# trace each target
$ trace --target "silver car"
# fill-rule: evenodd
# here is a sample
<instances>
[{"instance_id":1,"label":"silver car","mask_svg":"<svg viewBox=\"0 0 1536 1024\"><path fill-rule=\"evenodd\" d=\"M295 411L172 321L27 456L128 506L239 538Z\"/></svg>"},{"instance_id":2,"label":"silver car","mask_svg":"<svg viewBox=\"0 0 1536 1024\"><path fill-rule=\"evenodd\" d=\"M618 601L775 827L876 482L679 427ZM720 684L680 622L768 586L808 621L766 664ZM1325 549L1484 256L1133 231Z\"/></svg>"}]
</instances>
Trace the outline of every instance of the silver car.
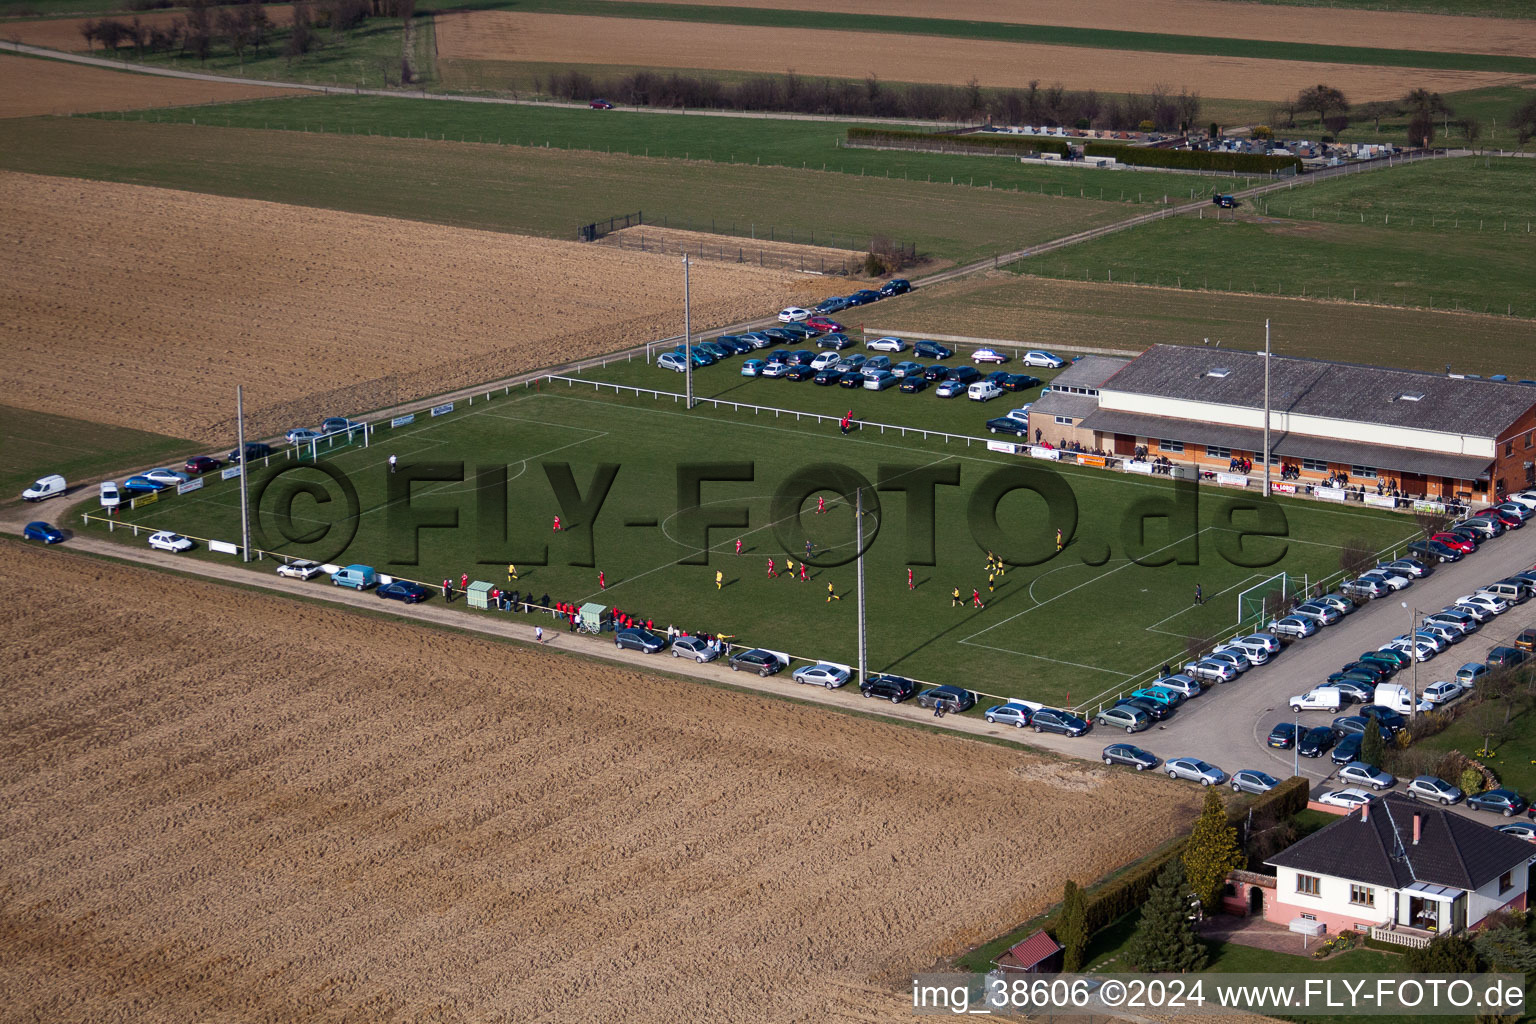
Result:
<instances>
[{"instance_id":1,"label":"silver car","mask_svg":"<svg viewBox=\"0 0 1536 1024\"><path fill-rule=\"evenodd\" d=\"M1243 647L1234 642L1229 643L1213 650L1210 656L1229 655L1242 658L1247 662L1249 667L1260 666L1268 663L1270 656L1264 648L1259 646Z\"/></svg>"},{"instance_id":2,"label":"silver car","mask_svg":"<svg viewBox=\"0 0 1536 1024\"><path fill-rule=\"evenodd\" d=\"M1199 696L1203 691L1202 685L1191 676L1184 674L1178 674L1156 679L1156 685L1179 694L1187 699Z\"/></svg>"},{"instance_id":3,"label":"silver car","mask_svg":"<svg viewBox=\"0 0 1536 1024\"><path fill-rule=\"evenodd\" d=\"M1339 621L1343 617L1339 611L1321 603L1309 601L1296 606L1291 613L1296 616L1302 616L1312 620L1320 625L1327 626Z\"/></svg>"},{"instance_id":4,"label":"silver car","mask_svg":"<svg viewBox=\"0 0 1536 1024\"><path fill-rule=\"evenodd\" d=\"M1395 785L1396 779L1391 774L1384 772L1365 762L1355 761L1346 765L1338 771L1338 777L1341 782L1361 786L1367 786L1378 791Z\"/></svg>"},{"instance_id":5,"label":"silver car","mask_svg":"<svg viewBox=\"0 0 1536 1024\"><path fill-rule=\"evenodd\" d=\"M1236 771L1231 778L1230 785L1233 792L1245 792L1257 794L1266 793L1280 785L1280 780L1262 771L1250 769Z\"/></svg>"},{"instance_id":6,"label":"silver car","mask_svg":"<svg viewBox=\"0 0 1536 1024\"><path fill-rule=\"evenodd\" d=\"M820 663L796 669L791 675L795 682L822 686L830 690L845 685L851 676L850 670L840 666L824 663Z\"/></svg>"},{"instance_id":7,"label":"silver car","mask_svg":"<svg viewBox=\"0 0 1536 1024\"><path fill-rule=\"evenodd\" d=\"M1238 675L1237 669L1232 665L1226 662L1211 658L1207 658L1187 665L1183 668L1185 673L1201 680L1210 680L1224 683L1236 679Z\"/></svg>"},{"instance_id":8,"label":"silver car","mask_svg":"<svg viewBox=\"0 0 1536 1024\"><path fill-rule=\"evenodd\" d=\"M298 560L293 562L279 566L276 570L277 575L304 580L310 580L324 571L321 565L309 560Z\"/></svg>"},{"instance_id":9,"label":"silver car","mask_svg":"<svg viewBox=\"0 0 1536 1024\"><path fill-rule=\"evenodd\" d=\"M1354 612L1357 606L1353 600L1339 593L1331 593L1315 599L1317 603L1323 604L1334 609L1342 615L1348 615Z\"/></svg>"},{"instance_id":10,"label":"silver car","mask_svg":"<svg viewBox=\"0 0 1536 1024\"><path fill-rule=\"evenodd\" d=\"M1203 786L1219 785L1227 781L1227 774L1219 768L1200 759L1191 757L1179 757L1166 760L1164 768L1170 778L1185 779L1198 782Z\"/></svg>"},{"instance_id":11,"label":"silver car","mask_svg":"<svg viewBox=\"0 0 1536 1024\"><path fill-rule=\"evenodd\" d=\"M1256 664L1245 652L1235 649L1218 648L1207 655L1205 660L1214 660L1223 662L1230 665L1240 674L1245 672Z\"/></svg>"},{"instance_id":12,"label":"silver car","mask_svg":"<svg viewBox=\"0 0 1536 1024\"><path fill-rule=\"evenodd\" d=\"M1437 681L1424 688L1422 697L1434 705L1440 705L1450 701L1461 695L1463 688L1459 683L1452 681Z\"/></svg>"},{"instance_id":13,"label":"silver car","mask_svg":"<svg viewBox=\"0 0 1536 1024\"><path fill-rule=\"evenodd\" d=\"M1096 717L1097 724L1111 728L1122 728L1128 733L1143 731L1151 726L1152 721L1149 715L1137 708L1125 706L1117 706L1101 710Z\"/></svg>"},{"instance_id":14,"label":"silver car","mask_svg":"<svg viewBox=\"0 0 1536 1024\"><path fill-rule=\"evenodd\" d=\"M997 724L1012 725L1018 728L1025 728L1029 723L1031 715L1031 709L1027 706L1010 702L1002 705L994 706L987 709L984 716L988 723Z\"/></svg>"},{"instance_id":15,"label":"silver car","mask_svg":"<svg viewBox=\"0 0 1536 1024\"><path fill-rule=\"evenodd\" d=\"M691 657L697 662L701 664L714 660L719 657L720 652L718 648L707 643L697 636L676 637L672 644L671 651L673 657Z\"/></svg>"},{"instance_id":16,"label":"silver car","mask_svg":"<svg viewBox=\"0 0 1536 1024\"><path fill-rule=\"evenodd\" d=\"M1279 635L1300 638L1310 637L1317 632L1318 626L1313 620L1300 616L1292 615L1278 619L1270 624L1269 631Z\"/></svg>"},{"instance_id":17,"label":"silver car","mask_svg":"<svg viewBox=\"0 0 1536 1024\"><path fill-rule=\"evenodd\" d=\"M1464 795L1462 790L1448 782L1432 775L1420 775L1407 784L1406 791L1409 798L1437 801L1444 805L1449 805L1461 801Z\"/></svg>"}]
</instances>

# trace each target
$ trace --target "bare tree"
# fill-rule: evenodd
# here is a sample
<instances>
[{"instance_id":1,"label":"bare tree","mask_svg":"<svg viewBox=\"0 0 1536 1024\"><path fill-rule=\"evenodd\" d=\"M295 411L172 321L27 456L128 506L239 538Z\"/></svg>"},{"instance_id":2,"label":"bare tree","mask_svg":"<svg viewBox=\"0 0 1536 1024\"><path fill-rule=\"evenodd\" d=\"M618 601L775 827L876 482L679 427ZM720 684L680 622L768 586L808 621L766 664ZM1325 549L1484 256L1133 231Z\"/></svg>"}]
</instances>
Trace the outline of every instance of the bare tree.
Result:
<instances>
[{"instance_id":1,"label":"bare tree","mask_svg":"<svg viewBox=\"0 0 1536 1024\"><path fill-rule=\"evenodd\" d=\"M97 38L98 30L98 26L95 20L87 19L82 24L80 28L80 33L84 38L88 45L88 51L93 53L94 47L94 43Z\"/></svg>"},{"instance_id":2,"label":"bare tree","mask_svg":"<svg viewBox=\"0 0 1536 1024\"><path fill-rule=\"evenodd\" d=\"M1481 136L1482 128L1480 121L1476 118L1470 115L1463 118L1460 123L1461 133L1469 148L1473 148Z\"/></svg>"},{"instance_id":3,"label":"bare tree","mask_svg":"<svg viewBox=\"0 0 1536 1024\"><path fill-rule=\"evenodd\" d=\"M1201 101L1198 92L1191 92L1181 87L1179 95L1175 99L1181 130L1187 132L1193 129L1200 115Z\"/></svg>"},{"instance_id":4,"label":"bare tree","mask_svg":"<svg viewBox=\"0 0 1536 1024\"><path fill-rule=\"evenodd\" d=\"M1453 518L1446 512L1425 511L1415 511L1415 521L1426 538L1443 531Z\"/></svg>"},{"instance_id":5,"label":"bare tree","mask_svg":"<svg viewBox=\"0 0 1536 1024\"><path fill-rule=\"evenodd\" d=\"M1359 106L1356 111L1356 115L1363 120L1369 120L1373 122L1374 130L1379 133L1381 120L1385 117L1394 117L1402 114L1402 109L1396 101L1373 101Z\"/></svg>"},{"instance_id":6,"label":"bare tree","mask_svg":"<svg viewBox=\"0 0 1536 1024\"><path fill-rule=\"evenodd\" d=\"M1368 539L1356 537L1348 540L1340 547L1339 562L1341 570L1351 576L1356 576L1375 564L1375 552Z\"/></svg>"},{"instance_id":7,"label":"bare tree","mask_svg":"<svg viewBox=\"0 0 1536 1024\"><path fill-rule=\"evenodd\" d=\"M1521 151L1532 137L1536 137L1536 97L1528 100L1521 106L1512 119L1512 123Z\"/></svg>"},{"instance_id":8,"label":"bare tree","mask_svg":"<svg viewBox=\"0 0 1536 1024\"><path fill-rule=\"evenodd\" d=\"M1320 122L1325 121L1333 111L1347 111L1349 104L1341 90L1322 84L1301 90L1294 103L1296 109L1316 113Z\"/></svg>"},{"instance_id":9,"label":"bare tree","mask_svg":"<svg viewBox=\"0 0 1536 1024\"><path fill-rule=\"evenodd\" d=\"M201 62L205 62L210 52L213 33L213 21L207 0L195 0L189 5L185 20L184 48L188 50Z\"/></svg>"}]
</instances>

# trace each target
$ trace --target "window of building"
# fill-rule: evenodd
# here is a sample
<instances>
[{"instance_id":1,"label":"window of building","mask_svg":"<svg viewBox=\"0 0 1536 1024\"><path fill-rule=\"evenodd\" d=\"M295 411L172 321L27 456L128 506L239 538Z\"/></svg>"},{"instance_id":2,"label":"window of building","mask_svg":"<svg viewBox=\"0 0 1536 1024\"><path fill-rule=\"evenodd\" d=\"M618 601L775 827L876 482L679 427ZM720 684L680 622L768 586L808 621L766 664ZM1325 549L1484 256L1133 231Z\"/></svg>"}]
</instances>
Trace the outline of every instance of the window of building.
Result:
<instances>
[{"instance_id":1,"label":"window of building","mask_svg":"<svg viewBox=\"0 0 1536 1024\"><path fill-rule=\"evenodd\" d=\"M1057 416L1054 419L1055 423L1070 426L1072 425L1074 421L1071 417Z\"/></svg>"},{"instance_id":2,"label":"window of building","mask_svg":"<svg viewBox=\"0 0 1536 1024\"><path fill-rule=\"evenodd\" d=\"M1350 903L1356 905L1374 907L1375 903L1374 888L1357 884L1351 884L1350 891Z\"/></svg>"},{"instance_id":3,"label":"window of building","mask_svg":"<svg viewBox=\"0 0 1536 1024\"><path fill-rule=\"evenodd\" d=\"M1301 894L1316 896L1320 895L1320 877L1308 875L1298 873L1297 878L1297 892Z\"/></svg>"},{"instance_id":4,"label":"window of building","mask_svg":"<svg viewBox=\"0 0 1536 1024\"><path fill-rule=\"evenodd\" d=\"M1232 453L1229 447L1213 445L1206 445L1206 452L1209 457L1216 458L1230 458Z\"/></svg>"},{"instance_id":5,"label":"window of building","mask_svg":"<svg viewBox=\"0 0 1536 1024\"><path fill-rule=\"evenodd\" d=\"M1184 444L1180 442L1168 440L1159 440L1157 443L1160 451L1175 453L1180 453L1184 451Z\"/></svg>"},{"instance_id":6,"label":"window of building","mask_svg":"<svg viewBox=\"0 0 1536 1024\"><path fill-rule=\"evenodd\" d=\"M1524 447L1529 450L1533 444L1533 439L1532 441L1533 433L1528 431L1524 436Z\"/></svg>"},{"instance_id":7,"label":"window of building","mask_svg":"<svg viewBox=\"0 0 1536 1024\"><path fill-rule=\"evenodd\" d=\"M1499 883L1499 894L1507 892L1512 886L1512 872L1505 872L1500 876Z\"/></svg>"},{"instance_id":8,"label":"window of building","mask_svg":"<svg viewBox=\"0 0 1536 1024\"><path fill-rule=\"evenodd\" d=\"M1312 459L1302 459L1301 463L1303 470L1315 472L1328 472L1328 462Z\"/></svg>"},{"instance_id":9,"label":"window of building","mask_svg":"<svg viewBox=\"0 0 1536 1024\"><path fill-rule=\"evenodd\" d=\"M1512 455L1514 446L1512 440L1505 442L1504 449L1504 455L1508 456Z\"/></svg>"},{"instance_id":10,"label":"window of building","mask_svg":"<svg viewBox=\"0 0 1536 1024\"><path fill-rule=\"evenodd\" d=\"M1375 479L1377 476L1376 469L1368 467L1355 465L1350 470L1351 476L1366 479Z\"/></svg>"}]
</instances>

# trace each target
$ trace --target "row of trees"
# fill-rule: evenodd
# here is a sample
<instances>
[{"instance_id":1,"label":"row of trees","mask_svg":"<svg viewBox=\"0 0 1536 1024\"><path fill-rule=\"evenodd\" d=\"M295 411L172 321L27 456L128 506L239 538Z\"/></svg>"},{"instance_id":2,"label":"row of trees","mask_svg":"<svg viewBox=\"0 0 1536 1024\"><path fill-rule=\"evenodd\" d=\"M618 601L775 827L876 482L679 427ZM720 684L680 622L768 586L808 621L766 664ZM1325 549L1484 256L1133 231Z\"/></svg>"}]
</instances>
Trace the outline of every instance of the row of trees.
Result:
<instances>
[{"instance_id":1,"label":"row of trees","mask_svg":"<svg viewBox=\"0 0 1536 1024\"><path fill-rule=\"evenodd\" d=\"M1162 132L1197 123L1200 110L1200 95L1158 84L1148 92L1105 97L1093 90L1074 92L1058 84L1043 87L1037 80L1024 89L987 90L974 79L965 86L884 83L872 74L862 81L804 77L794 73L759 76L729 83L707 76L639 71L616 77L598 77L573 69L534 78L534 91L574 102L602 98L637 106L782 111L835 116L869 116L964 122L996 121L1001 123L1129 130L1148 122Z\"/></svg>"},{"instance_id":2,"label":"row of trees","mask_svg":"<svg viewBox=\"0 0 1536 1024\"><path fill-rule=\"evenodd\" d=\"M1272 111L1272 125L1295 128L1297 114L1312 114L1326 131L1336 136L1354 122L1370 122L1378 133L1382 121L1407 117L1407 134L1412 145L1430 146L1439 133L1456 136L1468 145L1475 145L1483 133L1483 125L1478 118L1469 114L1458 117L1455 111L1439 93L1423 89L1412 90L1399 98L1351 105L1342 90L1323 84L1304 89ZM1536 98L1530 98L1518 109L1508 122L1522 147L1536 136Z\"/></svg>"},{"instance_id":3,"label":"row of trees","mask_svg":"<svg viewBox=\"0 0 1536 1024\"><path fill-rule=\"evenodd\" d=\"M283 32L270 20L263 4L252 0L236 5L205 0L190 0L185 15L165 23L145 24L137 15L128 20L105 18L83 22L80 31L92 52L98 42L104 50L119 51L130 47L140 59L147 53L176 53L206 61L217 49L224 48L243 64L247 53L270 52L274 36L283 34L283 52L291 59L326 45L322 31L337 35L357 27L370 17L395 16L408 20L414 15L415 0L325 0L315 3L301 1L292 6L292 24Z\"/></svg>"}]
</instances>

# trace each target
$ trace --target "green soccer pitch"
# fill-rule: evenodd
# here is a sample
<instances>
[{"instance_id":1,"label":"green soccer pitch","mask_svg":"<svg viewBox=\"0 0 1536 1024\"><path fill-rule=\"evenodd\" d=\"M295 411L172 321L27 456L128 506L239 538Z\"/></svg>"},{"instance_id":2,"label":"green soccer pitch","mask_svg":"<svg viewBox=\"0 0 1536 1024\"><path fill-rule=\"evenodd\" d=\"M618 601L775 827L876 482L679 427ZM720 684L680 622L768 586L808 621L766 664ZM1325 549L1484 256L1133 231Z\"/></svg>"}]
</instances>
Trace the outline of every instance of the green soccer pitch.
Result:
<instances>
[{"instance_id":1,"label":"green soccer pitch","mask_svg":"<svg viewBox=\"0 0 1536 1024\"><path fill-rule=\"evenodd\" d=\"M671 398L617 396L611 390L546 382L393 429L381 422L370 442L322 453L319 465L274 459L270 468L252 470L254 544L292 556L374 565L379 571L437 586L445 576L505 584L507 562L517 563L521 592L568 602L596 601L692 631L712 631L800 657L857 661L852 470L871 484L865 556L869 667L932 682L951 682L992 694L1076 704L1132 685L1157 666L1184 656L1189 640L1229 635L1237 620L1237 592L1281 571L1315 580L1338 572L1340 547L1358 538L1379 551L1402 545L1417 533L1412 520L1371 510L1280 500L1262 526L1282 535L1238 537L1262 523L1258 513L1231 509L1256 498L1145 477L1065 466L941 439L866 428L843 437L836 425L769 413L685 407ZM118 521L233 542L240 536L237 482L210 480L204 489L123 512ZM989 589L985 555L994 544L999 555L1039 564L1013 565ZM571 511L591 498L603 472L613 476L595 515ZM1020 471L1055 496L1050 503L1033 491L1003 489ZM691 471L704 478L695 501L679 481ZM914 495L933 494L932 516L914 514ZM803 583L798 577L806 539L816 552ZM746 519L742 526L702 528L701 518L729 522L733 514ZM356 517L335 477L344 477L356 493ZM127 543L145 543L120 527L111 535ZM919 564L931 535L934 564ZM393 482L386 461L400 459ZM960 481L926 485L935 475ZM1192 603L1197 583L1206 603Z\"/></svg>"}]
</instances>

